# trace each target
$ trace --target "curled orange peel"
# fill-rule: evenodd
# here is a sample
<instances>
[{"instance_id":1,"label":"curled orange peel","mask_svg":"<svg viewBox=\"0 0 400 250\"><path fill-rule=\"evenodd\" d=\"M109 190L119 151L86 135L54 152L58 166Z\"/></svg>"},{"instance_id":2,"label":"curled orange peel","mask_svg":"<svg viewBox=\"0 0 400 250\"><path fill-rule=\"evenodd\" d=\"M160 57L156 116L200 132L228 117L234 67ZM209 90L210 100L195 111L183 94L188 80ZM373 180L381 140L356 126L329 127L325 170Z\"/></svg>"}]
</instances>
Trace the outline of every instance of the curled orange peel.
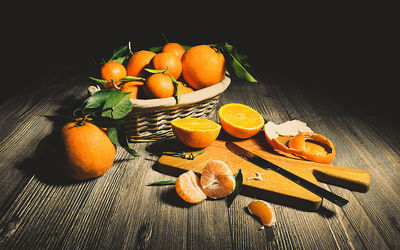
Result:
<instances>
[{"instance_id":1,"label":"curled orange peel","mask_svg":"<svg viewBox=\"0 0 400 250\"><path fill-rule=\"evenodd\" d=\"M265 135L268 142L273 148L275 150L295 155L314 162L329 164L332 162L335 156L335 149L333 143L327 138L319 134L315 133L302 122L296 120L292 120L278 125L270 121L265 124L264 129ZM324 147L328 153L326 154L314 153L307 151L306 146L306 140L312 140L316 142ZM280 135L285 136L295 136L291 138L287 146L281 142L277 139Z\"/></svg>"},{"instance_id":2,"label":"curled orange peel","mask_svg":"<svg viewBox=\"0 0 400 250\"><path fill-rule=\"evenodd\" d=\"M330 164L334 160L335 154L335 148L332 142L327 138L319 134L311 132L304 132L298 134L292 138L289 142L289 148L294 149L299 152L294 153L299 156L314 162L321 163ZM306 140L312 140L318 143L323 146L326 150L328 154L316 153L312 153L306 150Z\"/></svg>"}]
</instances>

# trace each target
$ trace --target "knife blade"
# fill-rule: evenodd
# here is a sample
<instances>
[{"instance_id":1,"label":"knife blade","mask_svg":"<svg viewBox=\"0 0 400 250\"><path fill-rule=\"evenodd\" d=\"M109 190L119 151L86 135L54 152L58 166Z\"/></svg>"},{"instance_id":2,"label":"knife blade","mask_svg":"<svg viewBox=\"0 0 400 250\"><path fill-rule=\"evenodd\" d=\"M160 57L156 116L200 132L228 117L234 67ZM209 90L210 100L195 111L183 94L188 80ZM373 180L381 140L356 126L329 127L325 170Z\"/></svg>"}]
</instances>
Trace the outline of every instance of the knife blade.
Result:
<instances>
[{"instance_id":1,"label":"knife blade","mask_svg":"<svg viewBox=\"0 0 400 250\"><path fill-rule=\"evenodd\" d=\"M250 162L255 165L264 169L269 169L274 171L292 181L313 193L332 202L340 207L346 205L349 201L309 181L288 171L287 170L276 165L261 157L256 155L236 144L232 142L228 141L225 145L231 151L242 158Z\"/></svg>"}]
</instances>

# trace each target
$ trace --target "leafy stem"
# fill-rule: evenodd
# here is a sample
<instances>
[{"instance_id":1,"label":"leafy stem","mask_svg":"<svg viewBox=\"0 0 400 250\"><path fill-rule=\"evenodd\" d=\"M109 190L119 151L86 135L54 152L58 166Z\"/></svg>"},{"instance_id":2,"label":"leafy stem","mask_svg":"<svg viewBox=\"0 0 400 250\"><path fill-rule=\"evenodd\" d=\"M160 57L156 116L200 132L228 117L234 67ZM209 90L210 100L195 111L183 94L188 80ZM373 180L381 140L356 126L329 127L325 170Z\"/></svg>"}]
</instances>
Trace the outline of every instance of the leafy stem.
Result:
<instances>
[{"instance_id":1,"label":"leafy stem","mask_svg":"<svg viewBox=\"0 0 400 250\"><path fill-rule=\"evenodd\" d=\"M165 155L179 157L184 159L193 160L194 160L195 157L203 153L204 153L205 150L203 150L201 151L187 154L187 153L183 151L181 152L162 152L161 155Z\"/></svg>"}]
</instances>

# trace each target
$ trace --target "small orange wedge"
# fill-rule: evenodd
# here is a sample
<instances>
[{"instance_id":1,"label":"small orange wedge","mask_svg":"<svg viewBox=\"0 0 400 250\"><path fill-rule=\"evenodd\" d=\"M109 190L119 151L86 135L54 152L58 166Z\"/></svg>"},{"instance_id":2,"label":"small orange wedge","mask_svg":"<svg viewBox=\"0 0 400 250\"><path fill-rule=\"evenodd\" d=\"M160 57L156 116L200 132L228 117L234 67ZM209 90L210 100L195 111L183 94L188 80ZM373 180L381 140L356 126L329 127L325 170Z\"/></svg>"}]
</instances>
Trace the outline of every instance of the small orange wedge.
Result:
<instances>
[{"instance_id":1,"label":"small orange wedge","mask_svg":"<svg viewBox=\"0 0 400 250\"><path fill-rule=\"evenodd\" d=\"M203 148L208 146L215 141L219 134L221 129L220 125L212 121L206 119L198 118L193 118L189 117L175 120L171 122L172 131L179 141L185 145L194 148Z\"/></svg>"},{"instance_id":2,"label":"small orange wedge","mask_svg":"<svg viewBox=\"0 0 400 250\"><path fill-rule=\"evenodd\" d=\"M178 195L184 200L190 203L196 204L201 202L205 200L207 197L200 187L200 181L199 179L193 171L189 171L187 172L182 174L177 178L175 188Z\"/></svg>"},{"instance_id":3,"label":"small orange wedge","mask_svg":"<svg viewBox=\"0 0 400 250\"><path fill-rule=\"evenodd\" d=\"M236 183L235 179L231 170L225 162L218 160L211 160L206 166L203 170L200 180L200 183L203 190L207 197L215 199L223 198L232 193L235 188Z\"/></svg>"},{"instance_id":4,"label":"small orange wedge","mask_svg":"<svg viewBox=\"0 0 400 250\"><path fill-rule=\"evenodd\" d=\"M243 104L235 103L231 103L223 106L219 109L218 114L219 119L222 126L225 131L229 134L237 138L244 139L252 137L260 131L264 124L264 120L260 113L248 106Z\"/></svg>"},{"instance_id":5,"label":"small orange wedge","mask_svg":"<svg viewBox=\"0 0 400 250\"><path fill-rule=\"evenodd\" d=\"M247 207L249 212L259 218L264 226L270 227L274 225L275 225L276 219L275 213L273 207L268 203L264 201L260 200L253 200Z\"/></svg>"}]
</instances>

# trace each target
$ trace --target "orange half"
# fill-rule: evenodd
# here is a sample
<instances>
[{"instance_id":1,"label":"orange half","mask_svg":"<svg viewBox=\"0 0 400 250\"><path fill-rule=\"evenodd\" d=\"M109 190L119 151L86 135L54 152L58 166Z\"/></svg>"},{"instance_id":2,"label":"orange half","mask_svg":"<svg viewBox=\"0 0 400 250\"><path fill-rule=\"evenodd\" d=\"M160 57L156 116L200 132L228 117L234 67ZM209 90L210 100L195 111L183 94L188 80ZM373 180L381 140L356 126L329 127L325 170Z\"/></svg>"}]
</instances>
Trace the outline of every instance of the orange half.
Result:
<instances>
[{"instance_id":1,"label":"orange half","mask_svg":"<svg viewBox=\"0 0 400 250\"><path fill-rule=\"evenodd\" d=\"M208 146L216 140L219 134L221 129L220 125L212 121L206 119L198 118L193 118L189 117L175 120L171 122L172 131L179 141L185 145L190 147L197 148L203 148Z\"/></svg>"},{"instance_id":2,"label":"orange half","mask_svg":"<svg viewBox=\"0 0 400 250\"><path fill-rule=\"evenodd\" d=\"M264 120L260 113L248 106L243 104L235 103L231 103L223 106L219 109L218 114L219 119L222 126L225 131L229 134L237 138L244 139L252 137L260 131L264 124Z\"/></svg>"}]
</instances>

